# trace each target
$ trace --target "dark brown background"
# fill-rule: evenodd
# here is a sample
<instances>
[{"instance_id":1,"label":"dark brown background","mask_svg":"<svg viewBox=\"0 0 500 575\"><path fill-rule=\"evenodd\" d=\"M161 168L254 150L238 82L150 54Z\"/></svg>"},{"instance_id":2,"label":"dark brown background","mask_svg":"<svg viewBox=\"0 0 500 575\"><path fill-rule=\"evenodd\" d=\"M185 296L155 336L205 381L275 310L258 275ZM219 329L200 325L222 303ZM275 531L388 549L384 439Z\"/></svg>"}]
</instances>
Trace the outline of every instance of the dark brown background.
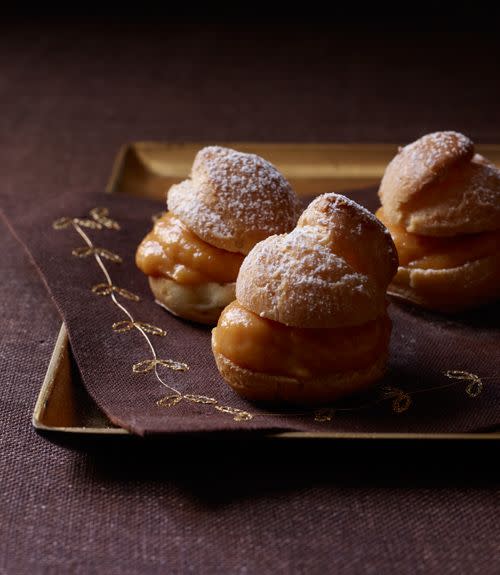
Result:
<instances>
[{"instance_id":1,"label":"dark brown background","mask_svg":"<svg viewBox=\"0 0 500 575\"><path fill-rule=\"evenodd\" d=\"M21 248L4 229L1 290L0 485L0 572L148 573L161 572L321 573L341 569L350 573L498 573L499 535L495 523L498 513L498 448L491 446L428 446L304 444L214 443L83 443L70 440L57 444L36 434L29 424L34 403L61 321ZM266 27L160 24L121 22L71 24L16 21L1 25L0 41L0 193L21 202L38 202L42 210L45 197L70 189L77 195L104 188L115 152L123 142L140 139L197 140L409 141L428 131L449 128L462 130L480 142L500 142L498 47L494 31L404 29L390 26L302 26L274 21Z\"/></svg>"}]
</instances>

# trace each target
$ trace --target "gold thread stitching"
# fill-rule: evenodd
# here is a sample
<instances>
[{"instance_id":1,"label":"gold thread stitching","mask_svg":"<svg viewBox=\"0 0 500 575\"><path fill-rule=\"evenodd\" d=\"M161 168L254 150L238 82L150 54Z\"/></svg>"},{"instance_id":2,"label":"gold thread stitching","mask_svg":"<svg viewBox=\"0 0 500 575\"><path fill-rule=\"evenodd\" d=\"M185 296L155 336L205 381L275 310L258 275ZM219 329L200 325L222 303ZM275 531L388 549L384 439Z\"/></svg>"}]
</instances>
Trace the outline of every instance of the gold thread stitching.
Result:
<instances>
[{"instance_id":1,"label":"gold thread stitching","mask_svg":"<svg viewBox=\"0 0 500 575\"><path fill-rule=\"evenodd\" d=\"M234 416L233 419L235 421L247 421L253 418L252 414L243 410L229 406L221 405L214 405L214 408L220 412L229 414Z\"/></svg>"},{"instance_id":2,"label":"gold thread stitching","mask_svg":"<svg viewBox=\"0 0 500 575\"><path fill-rule=\"evenodd\" d=\"M443 373L448 378L452 379L468 381L465 391L469 397L474 398L478 397L482 393L484 385L480 377L476 375L469 372L458 370L449 370Z\"/></svg>"},{"instance_id":3,"label":"gold thread stitching","mask_svg":"<svg viewBox=\"0 0 500 575\"><path fill-rule=\"evenodd\" d=\"M335 414L335 410L330 408L323 408L316 410L314 413L314 421L322 423L333 421L332 420Z\"/></svg>"},{"instance_id":4,"label":"gold thread stitching","mask_svg":"<svg viewBox=\"0 0 500 575\"><path fill-rule=\"evenodd\" d=\"M168 395L156 401L156 405L160 407L172 407L179 403L183 398L183 396L179 395Z\"/></svg>"},{"instance_id":5,"label":"gold thread stitching","mask_svg":"<svg viewBox=\"0 0 500 575\"><path fill-rule=\"evenodd\" d=\"M83 258L93 255L97 255L112 262L118 264L123 262L122 258L118 255L105 248L97 247L82 246L72 250L72 255L76 257Z\"/></svg>"},{"instance_id":6,"label":"gold thread stitching","mask_svg":"<svg viewBox=\"0 0 500 575\"><path fill-rule=\"evenodd\" d=\"M121 228L118 222L108 217L109 211L106 207L97 207L90 210L89 215L93 218L95 222L99 224L106 229L110 229L119 231Z\"/></svg>"},{"instance_id":7,"label":"gold thread stitching","mask_svg":"<svg viewBox=\"0 0 500 575\"><path fill-rule=\"evenodd\" d=\"M206 405L210 404L214 405L218 403L216 399L201 395L198 395L188 394L183 396L186 400L197 403L208 404Z\"/></svg>"},{"instance_id":8,"label":"gold thread stitching","mask_svg":"<svg viewBox=\"0 0 500 575\"><path fill-rule=\"evenodd\" d=\"M55 230L61 230L73 225L74 226L79 226L92 229L102 229L103 227L109 229L120 230L119 223L107 216L109 212L107 208L97 207L90 210L89 215L91 219L85 218L77 218L61 217L54 221L52 225Z\"/></svg>"},{"instance_id":9,"label":"gold thread stitching","mask_svg":"<svg viewBox=\"0 0 500 575\"><path fill-rule=\"evenodd\" d=\"M53 228L57 230L61 230L73 225L79 225L86 228L95 229L102 229L102 225L95 221L87 219L63 217L56 220L53 224Z\"/></svg>"},{"instance_id":10,"label":"gold thread stitching","mask_svg":"<svg viewBox=\"0 0 500 575\"><path fill-rule=\"evenodd\" d=\"M206 396L190 394L185 395L178 395L174 396L170 395L164 397L157 401L156 405L160 407L169 408L177 405L180 401L185 400L200 404L212 406L217 411L227 414L232 415L234 421L248 421L254 418L251 413L241 409L219 404L217 399Z\"/></svg>"},{"instance_id":11,"label":"gold thread stitching","mask_svg":"<svg viewBox=\"0 0 500 575\"><path fill-rule=\"evenodd\" d=\"M113 293L117 293L118 294L126 299L137 302L140 301L140 297L126 289L110 284L100 283L95 285L91 288L93 293L100 296L107 296Z\"/></svg>"},{"instance_id":12,"label":"gold thread stitching","mask_svg":"<svg viewBox=\"0 0 500 575\"><path fill-rule=\"evenodd\" d=\"M185 371L189 370L189 366L187 364L168 359L160 359L157 358L153 359L149 359L143 360L133 364L132 368L134 373L138 373L142 374L147 373L153 370L158 366L163 366L168 368L174 371ZM174 389L174 391L178 391Z\"/></svg>"},{"instance_id":13,"label":"gold thread stitching","mask_svg":"<svg viewBox=\"0 0 500 575\"><path fill-rule=\"evenodd\" d=\"M381 389L384 399L392 399L392 408L393 412L400 414L408 410L412 402L410 394L404 391L399 388L390 386L385 386Z\"/></svg>"},{"instance_id":14,"label":"gold thread stitching","mask_svg":"<svg viewBox=\"0 0 500 575\"><path fill-rule=\"evenodd\" d=\"M138 321L122 320L112 324L112 329L117 333L125 333L135 328L140 329L149 334L158 336L163 337L167 335L167 332L161 328L147 323Z\"/></svg>"}]
</instances>

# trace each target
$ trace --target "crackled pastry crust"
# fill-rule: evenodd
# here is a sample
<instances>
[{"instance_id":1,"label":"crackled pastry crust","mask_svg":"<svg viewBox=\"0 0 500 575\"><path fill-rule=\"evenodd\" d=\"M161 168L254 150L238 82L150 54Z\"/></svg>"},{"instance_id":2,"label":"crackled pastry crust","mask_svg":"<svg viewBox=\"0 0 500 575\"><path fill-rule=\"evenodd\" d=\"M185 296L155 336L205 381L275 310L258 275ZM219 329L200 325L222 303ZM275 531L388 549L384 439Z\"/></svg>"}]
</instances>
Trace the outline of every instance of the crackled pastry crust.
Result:
<instances>
[{"instance_id":1,"label":"crackled pastry crust","mask_svg":"<svg viewBox=\"0 0 500 575\"><path fill-rule=\"evenodd\" d=\"M329 328L366 323L385 312L385 296L387 285L397 269L397 256L393 241L383 225L369 212L349 199L336 194L326 194L314 200L301 217L296 228L289 234L271 237L258 244L245 259L240 269L237 282L236 295L239 302L257 315L291 326Z\"/></svg>"},{"instance_id":2,"label":"crackled pastry crust","mask_svg":"<svg viewBox=\"0 0 500 575\"><path fill-rule=\"evenodd\" d=\"M380 186L379 195L387 217L391 224L403 226L410 233L433 236L453 236L459 234L481 232L500 228L500 171L489 161L475 153L472 141L464 135L453 132L438 132L425 136L401 149L387 167Z\"/></svg>"},{"instance_id":3,"label":"crackled pastry crust","mask_svg":"<svg viewBox=\"0 0 500 575\"><path fill-rule=\"evenodd\" d=\"M426 136L401 149L388 166L382 181L379 192L383 208L383 218L389 228L399 226L414 237L431 238L446 238L448 243L455 238L462 243L469 237L476 242L481 238L478 234L500 230L500 170L490 162L475 152L471 139L455 132L438 132ZM403 262L389 288L389 293L430 309L446 312L455 312L479 306L500 298L500 236L493 236L497 246L490 254L477 253L477 260L471 255L469 261L444 269L424 269L419 262ZM488 245L491 251L491 236Z\"/></svg>"},{"instance_id":4,"label":"crackled pastry crust","mask_svg":"<svg viewBox=\"0 0 500 575\"><path fill-rule=\"evenodd\" d=\"M294 227L300 212L299 202L289 183L273 165L257 155L238 152L232 149L215 146L203 148L196 156L190 178L170 188L167 200L168 208L202 239L215 246L228 251L247 254L255 244L272 234L288 232Z\"/></svg>"}]
</instances>

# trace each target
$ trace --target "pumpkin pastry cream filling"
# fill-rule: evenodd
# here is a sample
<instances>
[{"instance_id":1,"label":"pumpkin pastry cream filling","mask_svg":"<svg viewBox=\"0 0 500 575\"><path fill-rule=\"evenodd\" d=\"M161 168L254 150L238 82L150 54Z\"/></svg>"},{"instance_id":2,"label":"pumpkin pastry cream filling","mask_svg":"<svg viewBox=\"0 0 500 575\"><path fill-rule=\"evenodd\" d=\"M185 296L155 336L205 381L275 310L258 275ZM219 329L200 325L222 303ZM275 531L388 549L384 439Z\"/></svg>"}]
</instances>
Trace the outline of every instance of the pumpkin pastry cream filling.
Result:
<instances>
[{"instance_id":1,"label":"pumpkin pastry cream filling","mask_svg":"<svg viewBox=\"0 0 500 575\"><path fill-rule=\"evenodd\" d=\"M473 142L464 135L454 132L438 132L425 136L401 149L386 169L379 191L382 207L375 213L390 231L398 251L400 265L388 292L429 309L446 312L456 312L479 306L500 299L500 170L487 160L475 152Z\"/></svg>"},{"instance_id":2,"label":"pumpkin pastry cream filling","mask_svg":"<svg viewBox=\"0 0 500 575\"><path fill-rule=\"evenodd\" d=\"M272 236L256 245L243 262L236 283L236 300L226 307L212 333L212 348L219 371L228 384L247 399L300 404L321 404L369 387L384 374L392 325L387 314L386 289L397 268L397 254L391 237L385 228L371 213L347 198L332 193L321 196L312 202L300 218L296 227L291 233Z\"/></svg>"},{"instance_id":3,"label":"pumpkin pastry cream filling","mask_svg":"<svg viewBox=\"0 0 500 575\"><path fill-rule=\"evenodd\" d=\"M235 282L244 257L255 244L273 234L290 231L296 223L299 213L299 201L286 180L273 165L258 156L239 152L224 147L210 146L199 151L195 159L190 178L170 188L167 195L168 211L156 222L152 231L143 239L136 253L136 265L148 276L151 289L158 303L176 315L196 322L214 324L225 306L235 299Z\"/></svg>"}]
</instances>

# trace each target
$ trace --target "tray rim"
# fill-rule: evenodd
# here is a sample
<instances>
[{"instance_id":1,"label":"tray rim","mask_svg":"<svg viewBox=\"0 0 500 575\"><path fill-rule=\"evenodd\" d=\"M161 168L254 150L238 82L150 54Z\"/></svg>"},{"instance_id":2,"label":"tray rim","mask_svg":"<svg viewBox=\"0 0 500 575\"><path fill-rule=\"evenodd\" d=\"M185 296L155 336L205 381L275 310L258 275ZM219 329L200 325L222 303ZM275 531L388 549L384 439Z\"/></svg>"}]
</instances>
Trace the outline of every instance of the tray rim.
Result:
<instances>
[{"instance_id":1,"label":"tray rim","mask_svg":"<svg viewBox=\"0 0 500 575\"><path fill-rule=\"evenodd\" d=\"M43 382L34 407L32 418L32 425L38 431L77 436L120 436L137 437L124 428L110 427L53 426L43 424L43 415L47 401L56 383L55 375L65 353L70 353L68 333L63 322L59 331ZM500 440L500 430L491 432L449 433L371 433L326 431L312 432L283 432L258 435L263 438L298 439L397 440L441 441L446 440L457 441L489 441ZM273 142L247 142L227 141L220 145L245 146L277 146L285 148L298 147L315 147L331 150L343 148L353 151L361 147L367 150L385 151L394 150L397 144L381 143ZM116 188L122 172L127 152L137 146L159 146L163 147L174 146L205 146L209 142L196 142L134 141L121 145L115 155L108 181L105 187L105 193L110 194L117 193ZM500 145L488 144L479 147L484 150L489 149L500 154Z\"/></svg>"},{"instance_id":2,"label":"tray rim","mask_svg":"<svg viewBox=\"0 0 500 575\"><path fill-rule=\"evenodd\" d=\"M316 174L319 179L327 177L355 181L366 180L375 181L381 178L387 164L393 156L399 145L393 142L317 142L277 141L227 140L214 141L202 140L174 141L154 140L138 140L126 142L120 146L114 157L109 178L105 187L105 193L117 193L126 158L129 152L160 148L178 152L183 148L189 150L190 154L206 145L218 145L236 148L267 148L266 152L282 150L295 151L311 149L332 157L340 153L343 157L343 161L328 161L324 158L322 163L327 164L328 174L322 173ZM500 164L500 144L487 143L476 146L476 151L486 155L496 162ZM348 162L352 169L346 172L341 170ZM307 174L308 177L314 179L316 172ZM150 174L159 175L153 170L149 170Z\"/></svg>"},{"instance_id":3,"label":"tray rim","mask_svg":"<svg viewBox=\"0 0 500 575\"><path fill-rule=\"evenodd\" d=\"M55 384L54 376L63 355L69 352L69 339L65 324L62 323L42 386L35 405L32 420L33 427L40 431L54 433L78 435L121 436L137 437L125 429L117 427L83 427L47 426L42 420L45 403ZM370 433L322 431L320 432L285 432L258 434L260 438L299 439L334 439L365 440L423 440L427 441L460 440L470 440L474 441L481 440L500 440L500 432L456 433L404 433L378 432Z\"/></svg>"},{"instance_id":4,"label":"tray rim","mask_svg":"<svg viewBox=\"0 0 500 575\"><path fill-rule=\"evenodd\" d=\"M45 431L53 431L82 434L101 434L103 433L117 435L130 435L130 432L122 428L116 427L112 428L69 426L51 426L43 423L43 414L48 400L56 384L56 380L55 376L65 354L70 352L70 347L68 333L64 321L61 325L49 363L41 388L36 401L32 417L32 424L35 429Z\"/></svg>"}]
</instances>

